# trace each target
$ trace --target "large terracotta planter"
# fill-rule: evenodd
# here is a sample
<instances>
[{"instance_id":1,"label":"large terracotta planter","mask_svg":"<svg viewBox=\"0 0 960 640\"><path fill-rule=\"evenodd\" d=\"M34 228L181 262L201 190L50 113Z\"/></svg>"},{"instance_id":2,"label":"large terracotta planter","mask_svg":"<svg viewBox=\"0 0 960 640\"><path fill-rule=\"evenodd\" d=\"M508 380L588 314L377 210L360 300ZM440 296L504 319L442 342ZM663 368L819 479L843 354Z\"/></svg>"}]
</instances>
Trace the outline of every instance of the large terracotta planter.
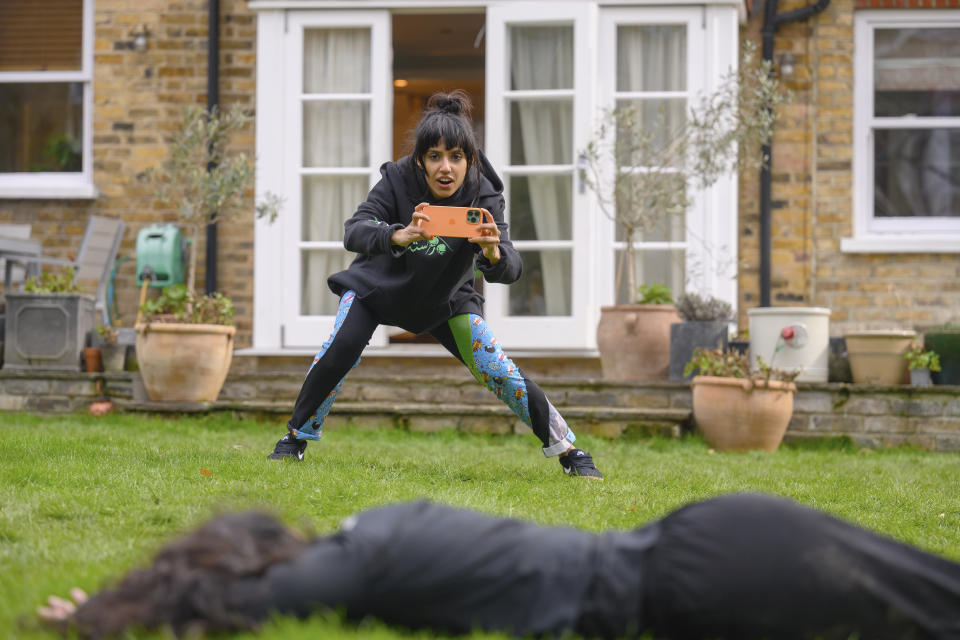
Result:
<instances>
[{"instance_id":1,"label":"large terracotta planter","mask_svg":"<svg viewBox=\"0 0 960 640\"><path fill-rule=\"evenodd\" d=\"M721 451L742 451L758 449L773 452L779 447L791 418L796 384L772 380L768 382L733 378L705 376L697 376L692 379L693 413L696 425L710 445Z\"/></svg>"},{"instance_id":2,"label":"large terracotta planter","mask_svg":"<svg viewBox=\"0 0 960 640\"><path fill-rule=\"evenodd\" d=\"M666 381L669 377L671 324L683 321L673 305L617 305L602 307L597 333L598 348L600 352L603 378L613 381Z\"/></svg>"},{"instance_id":3,"label":"large terracotta planter","mask_svg":"<svg viewBox=\"0 0 960 640\"><path fill-rule=\"evenodd\" d=\"M169 323L136 324L136 348L137 358L144 385L151 400L157 402L211 402L215 401L225 380L232 357L235 327L221 325Z\"/></svg>"},{"instance_id":4,"label":"large terracotta planter","mask_svg":"<svg viewBox=\"0 0 960 640\"><path fill-rule=\"evenodd\" d=\"M854 383L878 385L896 385L905 383L908 378L907 362L905 356L916 336L916 332L911 330L873 330L846 334L845 341Z\"/></svg>"}]
</instances>

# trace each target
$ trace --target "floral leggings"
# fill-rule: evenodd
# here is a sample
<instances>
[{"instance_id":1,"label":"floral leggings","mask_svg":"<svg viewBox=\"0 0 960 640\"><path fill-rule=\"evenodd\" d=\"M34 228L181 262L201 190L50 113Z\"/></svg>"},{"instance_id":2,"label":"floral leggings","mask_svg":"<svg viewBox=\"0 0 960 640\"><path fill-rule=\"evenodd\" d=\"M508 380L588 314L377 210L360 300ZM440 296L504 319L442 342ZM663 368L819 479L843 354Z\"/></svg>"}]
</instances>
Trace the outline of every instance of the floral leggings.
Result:
<instances>
[{"instance_id":1,"label":"floral leggings","mask_svg":"<svg viewBox=\"0 0 960 640\"><path fill-rule=\"evenodd\" d=\"M547 399L543 391L506 356L482 317L475 314L462 314L453 317L429 333L468 368L474 377L505 403L534 433L542 442L544 456L556 456L567 450L575 440L575 436L557 410ZM357 299L355 291L347 291L341 298L333 332L315 357L299 393L288 428L298 440L320 440L322 427L348 372L359 364L361 354L379 323L374 315Z\"/></svg>"}]
</instances>

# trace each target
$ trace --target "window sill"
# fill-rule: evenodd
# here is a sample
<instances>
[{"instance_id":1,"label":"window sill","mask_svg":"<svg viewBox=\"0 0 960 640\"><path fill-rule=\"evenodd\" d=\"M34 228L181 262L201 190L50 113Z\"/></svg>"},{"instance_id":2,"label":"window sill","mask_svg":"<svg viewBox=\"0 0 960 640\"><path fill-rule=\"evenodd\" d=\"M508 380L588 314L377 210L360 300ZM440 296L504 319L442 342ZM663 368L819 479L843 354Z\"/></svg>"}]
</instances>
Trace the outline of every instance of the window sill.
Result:
<instances>
[{"instance_id":1,"label":"window sill","mask_svg":"<svg viewBox=\"0 0 960 640\"><path fill-rule=\"evenodd\" d=\"M0 176L0 199L95 199L98 195L98 191L93 183L85 175L55 174L38 175L34 174L9 174Z\"/></svg>"},{"instance_id":2,"label":"window sill","mask_svg":"<svg viewBox=\"0 0 960 640\"><path fill-rule=\"evenodd\" d=\"M883 235L864 236L841 239L841 252L846 253L960 253L960 235L948 235L887 234Z\"/></svg>"}]
</instances>

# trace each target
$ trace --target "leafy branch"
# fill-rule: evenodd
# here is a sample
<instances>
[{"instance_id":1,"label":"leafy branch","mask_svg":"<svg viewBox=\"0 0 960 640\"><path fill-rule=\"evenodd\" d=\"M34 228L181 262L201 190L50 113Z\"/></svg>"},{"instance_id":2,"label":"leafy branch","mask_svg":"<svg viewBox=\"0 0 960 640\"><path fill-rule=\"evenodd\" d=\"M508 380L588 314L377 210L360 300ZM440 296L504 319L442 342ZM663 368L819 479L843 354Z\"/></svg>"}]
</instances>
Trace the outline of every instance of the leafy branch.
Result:
<instances>
[{"instance_id":1,"label":"leafy branch","mask_svg":"<svg viewBox=\"0 0 960 640\"><path fill-rule=\"evenodd\" d=\"M671 219L683 216L690 208L696 190L708 188L730 171L762 166L768 159L758 150L771 139L776 118L775 108L788 98L773 75L769 61L756 61L756 46L748 42L743 49L738 70L732 70L722 77L716 90L700 98L698 103L677 118L672 118L661 105L655 116L628 102L603 112L593 137L582 152L582 178L596 195L601 211L620 228L626 246L617 269L616 291L619 287L625 270L629 292L637 291L634 243L640 235L664 228Z\"/></svg>"}]
</instances>

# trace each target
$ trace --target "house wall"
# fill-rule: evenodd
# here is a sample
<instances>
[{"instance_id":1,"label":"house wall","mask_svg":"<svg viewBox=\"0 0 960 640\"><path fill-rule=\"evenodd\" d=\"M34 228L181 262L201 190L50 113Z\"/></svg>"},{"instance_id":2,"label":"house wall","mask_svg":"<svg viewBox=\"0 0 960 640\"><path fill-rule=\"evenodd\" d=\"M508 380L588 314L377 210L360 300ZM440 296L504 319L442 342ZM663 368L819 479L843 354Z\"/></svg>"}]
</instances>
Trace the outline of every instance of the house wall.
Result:
<instances>
[{"instance_id":1,"label":"house wall","mask_svg":"<svg viewBox=\"0 0 960 640\"><path fill-rule=\"evenodd\" d=\"M95 0L93 152L94 182L101 194L93 200L0 200L0 221L32 224L32 237L42 240L45 252L59 257L75 256L89 215L121 217L127 222L120 256L133 256L138 231L151 224L177 221L173 209L156 201L155 189L137 176L148 167L159 165L168 155L167 138L176 127L186 104L206 105L207 69L208 3L204 0ZM224 108L237 103L252 110L255 103L255 79L256 21L245 0L220 0L220 102ZM233 297L237 310L237 346L249 346L252 325L253 239L253 194L250 190L238 219L219 223L217 289ZM140 294L135 282L135 261L127 260L118 271L116 286L120 323L133 326ZM147 50L141 53L133 50L131 32L140 24L146 25L149 34ZM236 147L252 156L254 152L253 125L235 139ZM204 287L205 239L202 232L198 248L198 288Z\"/></svg>"},{"instance_id":2,"label":"house wall","mask_svg":"<svg viewBox=\"0 0 960 640\"><path fill-rule=\"evenodd\" d=\"M825 11L806 21L787 24L777 31L775 58L789 50L795 57L795 73L787 82L795 100L781 108L772 159L773 200L772 301L775 305L818 305L832 308L831 333L841 335L846 329L897 326L919 328L960 318L960 254L845 254L840 251L841 238L852 236L853 19L856 8L959 7L960 0L832 0ZM33 237L42 240L46 252L60 257L75 255L89 214L121 217L128 223L120 255L133 256L137 232L147 224L175 221L174 211L156 201L154 189L136 178L141 171L162 161L168 152L165 138L174 128L184 105L206 103L207 2L202 0L97 0L95 5L94 126L94 181L101 193L95 200L0 200L0 222L31 223ZM238 103L252 110L255 103L255 17L244 0L221 0L220 98L224 106ZM249 346L252 325L253 235L251 192L238 219L219 224L218 288L232 297L237 307L238 347ZM746 309L759 305L758 171L749 171L741 177L739 230L741 273L739 279L740 326L747 326ZM116 287L121 323L129 327L134 322L139 294L134 281L134 262L130 259L119 270ZM759 45L763 10L759 6L741 32ZM142 53L132 50L132 30L142 22L149 29L148 49ZM254 154L253 126L237 139L238 149ZM781 12L805 6L805 0L783 0ZM205 255L204 238L199 238L199 257ZM198 279L202 286L204 275L200 259Z\"/></svg>"},{"instance_id":3,"label":"house wall","mask_svg":"<svg viewBox=\"0 0 960 640\"><path fill-rule=\"evenodd\" d=\"M890 328L923 328L949 321L960 322L960 254L842 254L840 238L853 236L853 92L854 16L856 9L872 8L913 9L959 7L957 0L831 0L829 6L814 18L781 26L776 35L774 61L789 50L795 58L795 74L785 82L794 95L792 103L782 106L772 152L772 241L771 303L775 305L806 305L831 307L831 333L838 336L851 329ZM748 326L746 310L759 305L759 171L752 171L741 177L740 256L742 267L739 283L740 327ZM759 45L763 19L762 6L755 12L741 34ZM809 4L805 1L784 0L779 11L786 12Z\"/></svg>"}]
</instances>

